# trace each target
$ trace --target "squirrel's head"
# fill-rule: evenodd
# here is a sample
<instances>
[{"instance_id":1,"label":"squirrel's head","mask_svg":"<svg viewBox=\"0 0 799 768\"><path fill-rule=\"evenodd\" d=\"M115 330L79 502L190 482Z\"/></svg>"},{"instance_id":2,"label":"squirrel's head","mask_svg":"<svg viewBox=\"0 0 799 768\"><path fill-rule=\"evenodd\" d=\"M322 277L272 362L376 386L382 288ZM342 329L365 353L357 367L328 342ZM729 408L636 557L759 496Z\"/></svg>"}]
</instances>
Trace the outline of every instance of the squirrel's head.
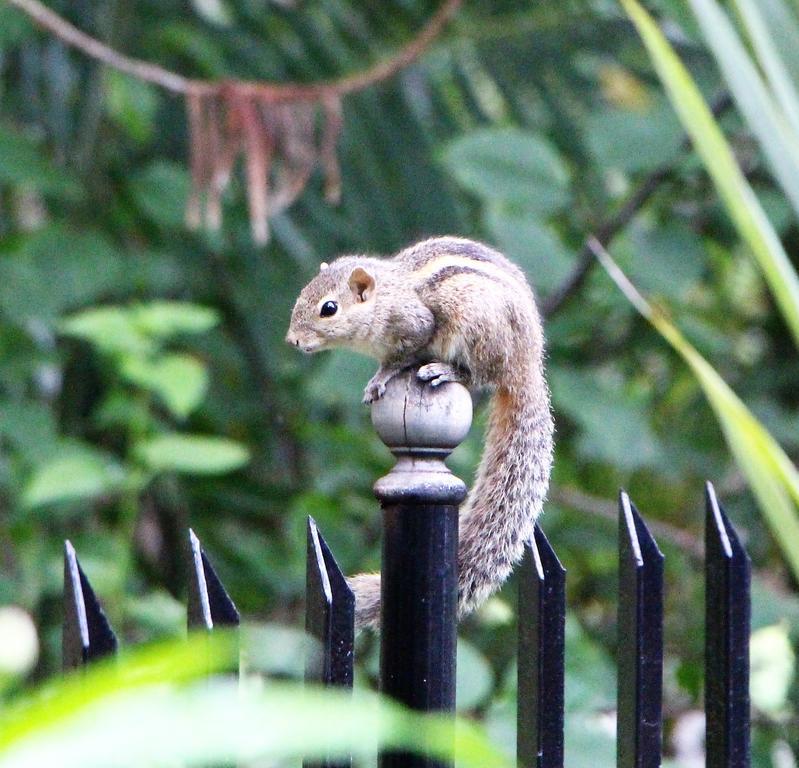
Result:
<instances>
[{"instance_id":1,"label":"squirrel's head","mask_svg":"<svg viewBox=\"0 0 799 768\"><path fill-rule=\"evenodd\" d=\"M294 306L286 341L306 353L311 353L325 349L344 346L372 355L368 341L376 297L375 269L366 258L352 257L342 257L330 264L322 264L319 272L302 290Z\"/></svg>"}]
</instances>

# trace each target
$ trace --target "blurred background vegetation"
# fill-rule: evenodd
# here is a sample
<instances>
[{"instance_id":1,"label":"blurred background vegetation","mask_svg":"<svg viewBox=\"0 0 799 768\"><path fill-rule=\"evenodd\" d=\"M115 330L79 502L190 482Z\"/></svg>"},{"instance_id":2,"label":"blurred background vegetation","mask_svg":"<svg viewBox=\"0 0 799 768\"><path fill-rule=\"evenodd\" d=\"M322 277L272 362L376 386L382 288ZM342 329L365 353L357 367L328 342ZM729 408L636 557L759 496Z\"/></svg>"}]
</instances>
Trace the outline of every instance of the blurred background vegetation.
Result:
<instances>
[{"instance_id":1,"label":"blurred background vegetation","mask_svg":"<svg viewBox=\"0 0 799 768\"><path fill-rule=\"evenodd\" d=\"M38 30L20 13L0 1L0 604L18 604L34 616L43 646L32 679L52 675L58 668L63 539L69 536L125 644L181 634L184 624L182 558L188 524L194 527L245 618L270 623L276 658L292 648L303 619L306 515L313 514L345 573L379 567L380 516L370 488L392 461L373 433L359 393L376 364L344 352L304 358L283 343L293 301L319 264L342 252L391 252L423 236L450 233L487 240L522 265L550 313L547 324L550 380L558 429L552 497L542 524L569 572L567 763L574 768L613 761L616 553L615 496L623 485L649 521L666 556L666 750L686 766L701 746L694 713L702 705L703 599L702 578L703 480L712 478L753 559L755 764L791 768L799 747L799 690L793 666L799 631L797 588L692 373L597 267L560 303L554 298L581 261L585 236L600 230L644 184L653 192L612 241L612 254L649 299L670 311L682 330L794 458L799 451L799 355L756 266L742 245L704 169L690 150L635 29L616 3L604 0L467 2L423 57L395 77L344 99L339 152L343 190L338 206L325 201L322 173L315 174L294 206L270 219L271 240L264 247L253 244L243 182L236 178L224 197L224 223L219 233L188 232L183 219L190 183L186 114L182 99L98 64ZM327 2L53 0L49 5L79 27L121 51L196 78L316 82L363 70L409 41L438 8L426 0L385 3ZM514 587L513 582L461 627L459 705L487 722L499 744L513 745ZM746 175L791 255L799 244L799 226L747 124L729 107L720 121ZM649 5L708 100L718 100L726 86L684 0L658 0ZM472 435L453 457L452 468L469 481L480 454L480 415ZM375 673L375 649L367 637L361 653L363 680ZM279 671L296 674L296 658Z\"/></svg>"}]
</instances>

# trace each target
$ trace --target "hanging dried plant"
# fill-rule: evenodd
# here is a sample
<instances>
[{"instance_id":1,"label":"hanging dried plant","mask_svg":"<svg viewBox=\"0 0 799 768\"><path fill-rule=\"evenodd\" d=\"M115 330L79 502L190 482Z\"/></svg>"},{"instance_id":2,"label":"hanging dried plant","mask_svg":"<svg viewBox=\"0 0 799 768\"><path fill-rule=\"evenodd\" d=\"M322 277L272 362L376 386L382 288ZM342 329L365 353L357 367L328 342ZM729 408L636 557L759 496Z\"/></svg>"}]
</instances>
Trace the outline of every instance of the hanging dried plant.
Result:
<instances>
[{"instance_id":1,"label":"hanging dried plant","mask_svg":"<svg viewBox=\"0 0 799 768\"><path fill-rule=\"evenodd\" d=\"M188 119L192 187L185 214L188 227L219 230L222 217L222 194L230 182L237 160L241 157L245 177L252 235L257 244L267 243L269 234L268 219L289 207L302 192L315 168L320 167L325 177L325 198L335 204L341 197L341 179L336 150L337 140L342 128L341 98L391 77L419 57L461 5L461 0L445 0L423 30L393 57L365 71L330 82L306 84L278 84L238 81L214 82L192 80L154 64L127 57L75 27L37 0L6 0L51 33L91 57L143 81L151 82L185 97Z\"/></svg>"},{"instance_id":2,"label":"hanging dried plant","mask_svg":"<svg viewBox=\"0 0 799 768\"><path fill-rule=\"evenodd\" d=\"M221 197L230 182L236 162L241 156L246 184L252 235L257 244L266 244L269 234L268 219L286 209L299 197L316 167L320 167L325 174L325 197L332 204L340 199L340 175L336 151L337 140L342 126L340 98L336 95L324 94L315 99L276 102L246 84L231 82L214 91L190 87L186 97L188 117L192 190L187 205L186 220L189 227L196 229L203 225L214 231L221 226Z\"/></svg>"}]
</instances>

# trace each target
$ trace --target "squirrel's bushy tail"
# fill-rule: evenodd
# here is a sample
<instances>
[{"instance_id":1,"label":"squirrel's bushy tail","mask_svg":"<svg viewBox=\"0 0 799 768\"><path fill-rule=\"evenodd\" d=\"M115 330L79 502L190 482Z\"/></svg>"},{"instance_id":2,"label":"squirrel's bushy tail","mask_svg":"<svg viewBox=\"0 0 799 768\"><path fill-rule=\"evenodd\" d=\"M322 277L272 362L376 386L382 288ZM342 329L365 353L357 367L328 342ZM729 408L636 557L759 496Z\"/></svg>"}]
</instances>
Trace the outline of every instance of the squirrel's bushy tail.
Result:
<instances>
[{"instance_id":1,"label":"squirrel's bushy tail","mask_svg":"<svg viewBox=\"0 0 799 768\"><path fill-rule=\"evenodd\" d=\"M463 616L473 610L502 584L523 554L525 542L532 537L535 520L541 511L548 487L553 448L553 425L548 392L540 364L516 372L521 385L500 386L494 394L483 454L473 487L461 508L459 523L459 615ZM356 628L378 628L380 615L380 573L355 575L347 580L356 597L355 614Z\"/></svg>"},{"instance_id":2,"label":"squirrel's bushy tail","mask_svg":"<svg viewBox=\"0 0 799 768\"><path fill-rule=\"evenodd\" d=\"M368 627L374 629L379 629L381 588L381 578L379 573L362 573L346 579L355 596L355 624L356 630Z\"/></svg>"},{"instance_id":3,"label":"squirrel's bushy tail","mask_svg":"<svg viewBox=\"0 0 799 768\"><path fill-rule=\"evenodd\" d=\"M553 423L546 384L541 373L534 368L526 375L524 389L500 387L493 398L485 446L474 484L461 510L459 524L459 615L463 616L473 610L500 586L523 555L525 543L532 538L535 522L542 509L548 488L553 449Z\"/></svg>"}]
</instances>

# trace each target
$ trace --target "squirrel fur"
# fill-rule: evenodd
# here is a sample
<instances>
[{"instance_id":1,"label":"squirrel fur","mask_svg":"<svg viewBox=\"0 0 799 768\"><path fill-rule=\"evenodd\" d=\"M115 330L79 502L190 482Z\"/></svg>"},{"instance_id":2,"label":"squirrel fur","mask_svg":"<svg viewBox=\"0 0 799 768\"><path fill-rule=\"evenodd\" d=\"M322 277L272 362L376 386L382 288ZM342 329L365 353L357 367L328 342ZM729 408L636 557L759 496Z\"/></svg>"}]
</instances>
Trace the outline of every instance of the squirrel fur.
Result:
<instances>
[{"instance_id":1,"label":"squirrel fur","mask_svg":"<svg viewBox=\"0 0 799 768\"><path fill-rule=\"evenodd\" d=\"M470 387L492 389L493 395L484 449L473 487L461 508L459 524L459 616L469 613L501 585L523 553L525 542L530 539L548 488L553 452L553 425L549 393L544 374L544 341L542 324L533 294L521 270L497 251L481 243L454 237L439 237L420 242L386 259L364 256L344 256L324 265L300 294L294 308L286 341L307 353L343 347L377 358L381 365L364 390L364 402L370 403L383 395L387 382L403 370L418 366L417 376L435 386L446 381L459 381ZM378 627L380 612L380 574L361 574L347 579L356 597L356 627Z\"/></svg>"}]
</instances>

